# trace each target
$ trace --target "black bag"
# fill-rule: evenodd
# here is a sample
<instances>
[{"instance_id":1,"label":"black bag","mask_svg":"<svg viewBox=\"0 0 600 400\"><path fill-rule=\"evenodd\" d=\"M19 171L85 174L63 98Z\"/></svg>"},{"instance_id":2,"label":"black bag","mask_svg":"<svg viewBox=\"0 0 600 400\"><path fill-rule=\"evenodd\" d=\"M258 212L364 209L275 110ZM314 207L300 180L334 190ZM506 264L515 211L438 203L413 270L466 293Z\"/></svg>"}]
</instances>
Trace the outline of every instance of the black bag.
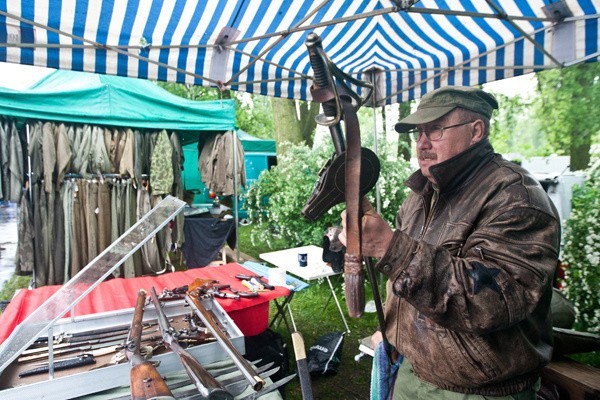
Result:
<instances>
[{"instance_id":1,"label":"black bag","mask_svg":"<svg viewBox=\"0 0 600 400\"><path fill-rule=\"evenodd\" d=\"M274 383L275 382L289 375L289 358L287 345L285 344L281 335L270 329L268 329L262 333L254 336L244 336L246 354L243 356L250 361L262 360L255 365L260 367L271 362L275 363L269 368L281 367L278 371L270 377ZM278 389L283 396L285 385Z\"/></svg>"},{"instance_id":2,"label":"black bag","mask_svg":"<svg viewBox=\"0 0 600 400\"><path fill-rule=\"evenodd\" d=\"M344 268L344 260L345 248L339 240L339 235L342 230L338 227L329 227L326 231L323 237L323 249L322 260L330 264L334 272L341 273Z\"/></svg>"},{"instance_id":3,"label":"black bag","mask_svg":"<svg viewBox=\"0 0 600 400\"><path fill-rule=\"evenodd\" d=\"M332 332L319 337L314 345L309 348L308 357L308 368L311 375L332 375L337 373L337 368L340 363L345 332Z\"/></svg>"}]
</instances>

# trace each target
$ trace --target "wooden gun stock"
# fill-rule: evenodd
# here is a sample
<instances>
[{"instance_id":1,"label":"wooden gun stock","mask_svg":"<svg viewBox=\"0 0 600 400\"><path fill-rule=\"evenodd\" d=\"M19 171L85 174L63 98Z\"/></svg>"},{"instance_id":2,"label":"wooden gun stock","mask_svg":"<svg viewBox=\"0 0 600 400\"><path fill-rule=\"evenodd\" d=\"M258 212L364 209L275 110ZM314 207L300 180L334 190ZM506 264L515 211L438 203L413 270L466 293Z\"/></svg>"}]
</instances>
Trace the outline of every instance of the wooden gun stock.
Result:
<instances>
[{"instance_id":1,"label":"wooden gun stock","mask_svg":"<svg viewBox=\"0 0 600 400\"><path fill-rule=\"evenodd\" d=\"M140 346L142 331L142 321L146 296L146 292L142 289L138 293L133 320L131 325L129 338L126 345L125 353L132 366L130 373L131 388L132 400L175 400L174 396L153 364L143 358L140 351Z\"/></svg>"},{"instance_id":2,"label":"wooden gun stock","mask_svg":"<svg viewBox=\"0 0 600 400\"><path fill-rule=\"evenodd\" d=\"M172 332L173 330L160 304L158 297L154 288L151 288L151 299L157 312L158 320L164 343L179 357L184 367L186 372L202 396L207 399L212 400L233 400L233 395L226 390L221 383L214 378L199 362L184 349L178 343Z\"/></svg>"},{"instance_id":3,"label":"wooden gun stock","mask_svg":"<svg viewBox=\"0 0 600 400\"><path fill-rule=\"evenodd\" d=\"M186 302L191 306L197 316L200 317L206 326L221 345L223 349L227 352L244 376L250 383L255 391L261 390L265 382L256 372L250 363L246 360L229 339L221 330L214 320L212 316L202 303L201 299L198 296L198 290L193 290L188 292L185 298Z\"/></svg>"}]
</instances>

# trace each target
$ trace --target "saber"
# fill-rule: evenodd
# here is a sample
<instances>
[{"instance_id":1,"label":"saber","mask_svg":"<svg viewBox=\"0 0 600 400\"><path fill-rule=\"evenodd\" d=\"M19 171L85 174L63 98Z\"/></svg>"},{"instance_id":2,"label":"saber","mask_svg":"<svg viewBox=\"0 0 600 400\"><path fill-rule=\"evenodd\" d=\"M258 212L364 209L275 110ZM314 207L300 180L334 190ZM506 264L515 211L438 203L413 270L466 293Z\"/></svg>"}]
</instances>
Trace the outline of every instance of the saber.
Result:
<instances>
[{"instance_id":1,"label":"saber","mask_svg":"<svg viewBox=\"0 0 600 400\"><path fill-rule=\"evenodd\" d=\"M213 400L219 399L226 400L233 400L233 395L227 391L223 385L218 381L191 355L179 345L176 338L173 333L174 329L171 326L158 299L155 289L151 287L151 299L157 313L158 321L165 345L169 347L180 359L184 367L186 372L196 387L199 393L205 398Z\"/></svg>"},{"instance_id":2,"label":"saber","mask_svg":"<svg viewBox=\"0 0 600 400\"><path fill-rule=\"evenodd\" d=\"M265 382L255 371L250 363L244 359L242 355L233 344L230 340L221 330L216 323L213 317L203 304L203 300L212 299L211 295L203 295L201 300L198 296L198 290L192 290L187 293L185 299L187 303L191 306L195 314L199 317L228 354L239 368L242 373L250 383L255 391L259 391L264 386Z\"/></svg>"}]
</instances>

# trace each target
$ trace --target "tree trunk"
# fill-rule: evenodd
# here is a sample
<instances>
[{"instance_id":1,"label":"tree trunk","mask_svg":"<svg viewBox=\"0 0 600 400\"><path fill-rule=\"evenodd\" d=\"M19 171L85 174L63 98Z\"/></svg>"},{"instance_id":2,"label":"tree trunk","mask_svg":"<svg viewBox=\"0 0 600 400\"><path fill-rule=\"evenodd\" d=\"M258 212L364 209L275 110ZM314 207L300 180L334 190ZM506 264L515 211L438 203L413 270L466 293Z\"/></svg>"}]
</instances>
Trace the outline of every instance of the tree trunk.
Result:
<instances>
[{"instance_id":1,"label":"tree trunk","mask_svg":"<svg viewBox=\"0 0 600 400\"><path fill-rule=\"evenodd\" d=\"M281 144L284 142L290 142L296 144L304 142L310 147L313 145L316 123L314 118L319 110L319 104L303 102L300 103L300 118L299 120L295 101L293 100L278 98L271 98L273 112L275 136L277 145L277 153L282 152Z\"/></svg>"},{"instance_id":2,"label":"tree trunk","mask_svg":"<svg viewBox=\"0 0 600 400\"><path fill-rule=\"evenodd\" d=\"M398 157L403 159L410 162L411 154L411 139L409 134L400 133L398 139ZM399 120L409 115L411 110L411 101L406 101L408 102L398 103L399 115Z\"/></svg>"},{"instance_id":3,"label":"tree trunk","mask_svg":"<svg viewBox=\"0 0 600 400\"><path fill-rule=\"evenodd\" d=\"M570 141L570 171L584 170L588 168L590 161L591 135L589 131L582 132L577 129L572 129ZM579 74L576 79L580 87L589 90L589 82L585 73L583 71L589 66L583 64L577 67L583 72Z\"/></svg>"}]
</instances>

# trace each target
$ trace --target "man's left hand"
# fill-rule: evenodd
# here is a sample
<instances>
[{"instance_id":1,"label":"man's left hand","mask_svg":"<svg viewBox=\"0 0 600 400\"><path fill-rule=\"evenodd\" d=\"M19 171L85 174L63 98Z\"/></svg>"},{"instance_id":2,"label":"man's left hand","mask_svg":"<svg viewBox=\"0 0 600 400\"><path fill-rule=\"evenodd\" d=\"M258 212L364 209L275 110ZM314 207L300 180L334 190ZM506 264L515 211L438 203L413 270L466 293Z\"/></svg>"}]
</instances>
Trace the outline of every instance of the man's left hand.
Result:
<instances>
[{"instance_id":1,"label":"man's left hand","mask_svg":"<svg viewBox=\"0 0 600 400\"><path fill-rule=\"evenodd\" d=\"M373 208L369 201L364 197L361 203L363 215L362 217L361 244L361 252L363 256L381 258L386 252L393 235L393 231L389 226ZM339 236L340 241L346 247L346 209L341 213L342 225L342 231Z\"/></svg>"}]
</instances>

